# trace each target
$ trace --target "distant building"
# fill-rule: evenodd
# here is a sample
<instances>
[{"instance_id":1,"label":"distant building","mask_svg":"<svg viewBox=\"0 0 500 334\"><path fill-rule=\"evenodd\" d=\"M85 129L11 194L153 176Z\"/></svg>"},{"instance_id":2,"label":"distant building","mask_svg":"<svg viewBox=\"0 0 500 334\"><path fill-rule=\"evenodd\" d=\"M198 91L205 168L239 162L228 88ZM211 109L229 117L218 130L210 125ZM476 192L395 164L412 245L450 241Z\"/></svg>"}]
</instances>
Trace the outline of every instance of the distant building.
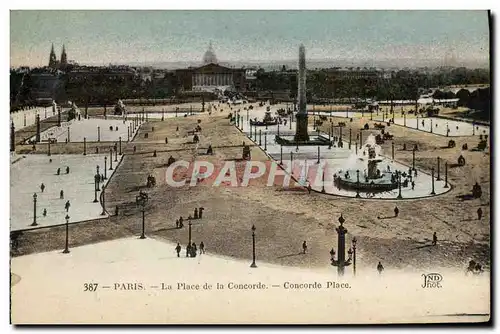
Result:
<instances>
[{"instance_id":1,"label":"distant building","mask_svg":"<svg viewBox=\"0 0 500 334\"><path fill-rule=\"evenodd\" d=\"M200 92L204 91L208 92L212 92L216 90L243 90L246 86L246 70L242 68L230 68L219 65L211 43L210 44L208 49L205 53L202 60L203 65L199 67L192 67L185 69L180 69L175 71L177 82L181 91L196 91Z\"/></svg>"},{"instance_id":2,"label":"distant building","mask_svg":"<svg viewBox=\"0 0 500 334\"><path fill-rule=\"evenodd\" d=\"M67 54L65 49L65 45L63 44L60 61L57 60L56 55L54 50L54 46L52 43L52 45L49 57L49 62L48 67L49 67L53 69L62 69L62 70L66 69L68 65L68 61Z\"/></svg>"}]
</instances>

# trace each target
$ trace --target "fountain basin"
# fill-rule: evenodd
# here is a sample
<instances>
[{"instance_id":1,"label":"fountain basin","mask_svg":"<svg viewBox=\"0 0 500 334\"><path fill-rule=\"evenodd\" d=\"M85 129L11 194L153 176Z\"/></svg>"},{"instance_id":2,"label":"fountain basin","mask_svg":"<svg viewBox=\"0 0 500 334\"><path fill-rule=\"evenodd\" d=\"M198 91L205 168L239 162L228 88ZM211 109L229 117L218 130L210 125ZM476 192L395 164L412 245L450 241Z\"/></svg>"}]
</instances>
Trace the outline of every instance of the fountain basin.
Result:
<instances>
[{"instance_id":1,"label":"fountain basin","mask_svg":"<svg viewBox=\"0 0 500 334\"><path fill-rule=\"evenodd\" d=\"M336 187L340 189L351 190L356 190L364 192L372 192L370 193L383 192L393 190L398 188L398 182L396 181L393 182L393 174L389 172L382 172L379 178L367 179L361 175L358 183L356 175L356 170L348 170L350 177L346 177L346 173L340 173L340 175L334 175L334 183Z\"/></svg>"}]
</instances>

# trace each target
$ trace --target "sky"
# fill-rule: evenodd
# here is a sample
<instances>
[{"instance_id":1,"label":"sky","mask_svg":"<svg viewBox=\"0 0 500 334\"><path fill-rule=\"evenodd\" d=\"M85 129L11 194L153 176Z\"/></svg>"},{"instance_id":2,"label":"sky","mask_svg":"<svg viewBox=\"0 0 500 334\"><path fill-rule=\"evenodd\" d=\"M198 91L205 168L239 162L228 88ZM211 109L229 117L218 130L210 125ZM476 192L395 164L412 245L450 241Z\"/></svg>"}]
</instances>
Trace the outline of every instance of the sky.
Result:
<instances>
[{"instance_id":1,"label":"sky","mask_svg":"<svg viewBox=\"0 0 500 334\"><path fill-rule=\"evenodd\" d=\"M375 63L382 60L415 59L441 60L452 57L459 62L489 62L489 40L488 13L484 11L267 11L101 11L96 10L78 11L49 11L10 11L10 55L11 67L47 65L52 42L58 59L64 43L69 59L82 64L114 64L193 61L200 62L211 40L218 59L222 62L241 61L258 62L297 59L299 44L305 44L307 59L328 60L353 59Z\"/></svg>"}]
</instances>

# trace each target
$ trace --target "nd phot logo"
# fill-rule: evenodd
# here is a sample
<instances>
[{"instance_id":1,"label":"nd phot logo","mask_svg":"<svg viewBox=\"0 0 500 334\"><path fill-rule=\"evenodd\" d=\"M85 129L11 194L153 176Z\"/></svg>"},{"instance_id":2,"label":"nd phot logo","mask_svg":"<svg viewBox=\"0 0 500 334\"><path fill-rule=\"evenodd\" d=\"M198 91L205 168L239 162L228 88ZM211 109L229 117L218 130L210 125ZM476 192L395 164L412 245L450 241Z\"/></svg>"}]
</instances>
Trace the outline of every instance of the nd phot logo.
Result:
<instances>
[{"instance_id":1,"label":"nd phot logo","mask_svg":"<svg viewBox=\"0 0 500 334\"><path fill-rule=\"evenodd\" d=\"M424 278L424 282L422 285L423 288L442 288L441 281L442 283L443 278L441 274L437 273L431 273L429 274L422 274L423 278Z\"/></svg>"}]
</instances>

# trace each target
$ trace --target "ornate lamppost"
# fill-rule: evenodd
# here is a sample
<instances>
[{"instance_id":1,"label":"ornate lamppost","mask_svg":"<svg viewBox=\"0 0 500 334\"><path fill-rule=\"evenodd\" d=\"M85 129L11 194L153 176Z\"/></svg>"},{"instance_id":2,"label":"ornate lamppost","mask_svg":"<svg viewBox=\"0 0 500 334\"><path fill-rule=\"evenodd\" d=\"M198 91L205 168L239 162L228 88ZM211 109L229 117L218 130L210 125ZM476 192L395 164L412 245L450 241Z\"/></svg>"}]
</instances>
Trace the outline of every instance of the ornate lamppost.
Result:
<instances>
[{"instance_id":1,"label":"ornate lamppost","mask_svg":"<svg viewBox=\"0 0 500 334\"><path fill-rule=\"evenodd\" d=\"M356 172L357 176L357 180L356 193L356 198L360 198L359 189L360 188L359 173L360 173L359 168Z\"/></svg>"},{"instance_id":2,"label":"ornate lamppost","mask_svg":"<svg viewBox=\"0 0 500 334\"><path fill-rule=\"evenodd\" d=\"M432 188L431 195L435 195L434 182L434 167L432 167L431 172Z\"/></svg>"},{"instance_id":3,"label":"ornate lamppost","mask_svg":"<svg viewBox=\"0 0 500 334\"><path fill-rule=\"evenodd\" d=\"M398 171L397 173L398 175L398 181L399 195L398 193L397 199L402 199L401 188L401 172Z\"/></svg>"},{"instance_id":4,"label":"ornate lamppost","mask_svg":"<svg viewBox=\"0 0 500 334\"><path fill-rule=\"evenodd\" d=\"M110 162L110 166L109 170L113 170L112 163L112 159L113 159L112 155L113 151L112 153L112 148L110 148L110 160L109 158Z\"/></svg>"},{"instance_id":5,"label":"ornate lamppost","mask_svg":"<svg viewBox=\"0 0 500 334\"><path fill-rule=\"evenodd\" d=\"M38 225L36 219L37 200L37 195L38 194L34 193L33 198L34 209L33 222L31 225L32 226L36 226Z\"/></svg>"},{"instance_id":6,"label":"ornate lamppost","mask_svg":"<svg viewBox=\"0 0 500 334\"><path fill-rule=\"evenodd\" d=\"M356 248L357 240L355 236L352 240L353 259L353 271L354 277L356 274Z\"/></svg>"},{"instance_id":7,"label":"ornate lamppost","mask_svg":"<svg viewBox=\"0 0 500 334\"><path fill-rule=\"evenodd\" d=\"M104 159L104 179L107 179L107 156L105 156Z\"/></svg>"},{"instance_id":8,"label":"ornate lamppost","mask_svg":"<svg viewBox=\"0 0 500 334\"><path fill-rule=\"evenodd\" d=\"M140 191L138 196L137 194L136 199L136 203L140 208L142 212L142 233L140 237L140 239L144 239L146 238L145 233L145 207L149 199L149 197L147 193Z\"/></svg>"},{"instance_id":9,"label":"ornate lamppost","mask_svg":"<svg viewBox=\"0 0 500 334\"><path fill-rule=\"evenodd\" d=\"M446 160L445 162L445 183L444 188L448 188L449 187L448 184L448 164Z\"/></svg>"},{"instance_id":10,"label":"ornate lamppost","mask_svg":"<svg viewBox=\"0 0 500 334\"><path fill-rule=\"evenodd\" d=\"M188 217L188 245L191 245L192 243L192 223L191 218Z\"/></svg>"},{"instance_id":11,"label":"ornate lamppost","mask_svg":"<svg viewBox=\"0 0 500 334\"><path fill-rule=\"evenodd\" d=\"M66 254L69 253L70 253L69 248L69 220L70 218L68 214L65 217L66 222L65 227L66 227L65 236L66 236L65 243L65 248L62 253Z\"/></svg>"},{"instance_id":12,"label":"ornate lamppost","mask_svg":"<svg viewBox=\"0 0 500 334\"><path fill-rule=\"evenodd\" d=\"M437 160L437 176L436 180L438 181L441 180L440 173L440 161L441 159L438 155Z\"/></svg>"},{"instance_id":13,"label":"ornate lamppost","mask_svg":"<svg viewBox=\"0 0 500 334\"><path fill-rule=\"evenodd\" d=\"M106 215L105 204L105 186L103 185L102 191L101 196L102 194L102 211L101 216L102 216Z\"/></svg>"},{"instance_id":14,"label":"ornate lamppost","mask_svg":"<svg viewBox=\"0 0 500 334\"><path fill-rule=\"evenodd\" d=\"M256 261L255 243L255 232L256 228L255 225L252 225L252 251L253 259L252 263L250 267L252 268L256 268L257 266L255 261Z\"/></svg>"},{"instance_id":15,"label":"ornate lamppost","mask_svg":"<svg viewBox=\"0 0 500 334\"><path fill-rule=\"evenodd\" d=\"M343 277L344 271L344 267L351 265L351 259L345 259L345 234L347 233L347 229L342 225L345 221L341 213L341 215L338 220L340 224L336 229L338 236L338 260L332 259L332 265L337 267L338 275Z\"/></svg>"},{"instance_id":16,"label":"ornate lamppost","mask_svg":"<svg viewBox=\"0 0 500 334\"><path fill-rule=\"evenodd\" d=\"M97 197L98 187L99 189L100 176L99 174L95 174L94 177L94 189L95 197L93 201L95 203L97 203L98 202Z\"/></svg>"}]
</instances>

